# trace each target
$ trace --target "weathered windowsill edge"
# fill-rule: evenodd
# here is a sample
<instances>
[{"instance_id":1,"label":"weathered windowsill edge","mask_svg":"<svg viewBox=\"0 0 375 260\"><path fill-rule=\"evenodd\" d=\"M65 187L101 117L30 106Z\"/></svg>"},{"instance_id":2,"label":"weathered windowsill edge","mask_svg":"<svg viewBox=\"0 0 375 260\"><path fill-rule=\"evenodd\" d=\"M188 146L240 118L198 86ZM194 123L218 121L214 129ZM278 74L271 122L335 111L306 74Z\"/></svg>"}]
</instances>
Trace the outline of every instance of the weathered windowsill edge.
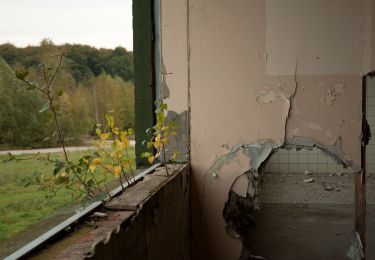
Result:
<instances>
[{"instance_id":1,"label":"weathered windowsill edge","mask_svg":"<svg viewBox=\"0 0 375 260\"><path fill-rule=\"evenodd\" d=\"M95 254L95 249L99 246L106 245L110 240L111 236L120 232L120 229L125 229L131 226L133 221L137 218L142 210L144 204L149 200L164 187L183 171L188 169L188 164L174 164L168 166L168 176L164 167L159 167L152 173L144 176L143 180L139 182L135 185L128 188L119 196L111 200L106 206L99 210L107 215L102 218L96 218L92 216L88 216L85 221L77 226L73 232L51 244L46 245L29 258L46 259L78 259L89 258Z\"/></svg>"},{"instance_id":2,"label":"weathered windowsill edge","mask_svg":"<svg viewBox=\"0 0 375 260\"><path fill-rule=\"evenodd\" d=\"M51 227L45 231L36 236L31 239L26 239L27 243L25 244L21 241L20 243L10 240L10 248L6 249L0 253L1 257L5 257L4 260L11 260L23 258L31 254L36 251L44 245L59 236L69 233L69 228L74 225L80 223L80 221L103 205L105 201L94 201L86 205L75 210L75 213L66 215L65 218L62 218L62 222L55 222L54 226L49 225ZM157 163L146 169L140 170L135 177L136 183L140 180L146 175L153 172L156 169L161 166L161 163ZM120 194L123 190L121 186L120 186L111 191L111 196L114 197ZM28 234L28 230L22 232L28 237L33 236L30 234ZM124 187L126 188L130 185L128 183L124 183ZM51 218L46 220L50 221L55 221ZM8 251L8 254L4 254L4 252ZM42 225L43 222L37 223ZM12 252L15 248L16 250Z\"/></svg>"}]
</instances>

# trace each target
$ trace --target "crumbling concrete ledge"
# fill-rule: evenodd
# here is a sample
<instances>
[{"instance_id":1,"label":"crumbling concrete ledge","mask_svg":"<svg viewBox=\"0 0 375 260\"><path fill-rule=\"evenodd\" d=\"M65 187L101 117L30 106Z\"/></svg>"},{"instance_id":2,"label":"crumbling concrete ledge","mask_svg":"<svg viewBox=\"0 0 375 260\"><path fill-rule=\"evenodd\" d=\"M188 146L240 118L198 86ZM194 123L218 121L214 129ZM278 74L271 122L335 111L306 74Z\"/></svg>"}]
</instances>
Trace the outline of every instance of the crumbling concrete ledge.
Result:
<instances>
[{"instance_id":1,"label":"crumbling concrete ledge","mask_svg":"<svg viewBox=\"0 0 375 260\"><path fill-rule=\"evenodd\" d=\"M99 218L89 218L68 236L46 247L31 258L40 259L158 259L189 259L189 198L190 194L189 183L189 169L187 164L169 165L168 177L164 168L159 168L153 173L145 176L143 180L133 186L128 188L118 197L114 199L101 210L107 216Z\"/></svg>"}]
</instances>

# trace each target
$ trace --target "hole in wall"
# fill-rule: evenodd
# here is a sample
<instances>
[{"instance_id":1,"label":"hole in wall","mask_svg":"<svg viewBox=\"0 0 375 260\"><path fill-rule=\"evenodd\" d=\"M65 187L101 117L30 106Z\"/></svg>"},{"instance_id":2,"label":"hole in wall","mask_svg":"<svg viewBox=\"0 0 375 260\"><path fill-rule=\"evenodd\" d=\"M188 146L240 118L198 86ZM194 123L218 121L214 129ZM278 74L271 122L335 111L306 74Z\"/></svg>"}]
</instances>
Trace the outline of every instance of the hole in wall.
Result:
<instances>
[{"instance_id":1,"label":"hole in wall","mask_svg":"<svg viewBox=\"0 0 375 260\"><path fill-rule=\"evenodd\" d=\"M254 212L254 219L255 225L243 241L246 248L255 255L261 255L268 259L286 259L290 260L297 259L321 259L346 259L346 254L351 242L353 231L354 207L354 178L351 168L346 168L318 148L314 147L309 149L276 149L261 166L259 170L260 182L259 194L261 205L259 210Z\"/></svg>"}]
</instances>

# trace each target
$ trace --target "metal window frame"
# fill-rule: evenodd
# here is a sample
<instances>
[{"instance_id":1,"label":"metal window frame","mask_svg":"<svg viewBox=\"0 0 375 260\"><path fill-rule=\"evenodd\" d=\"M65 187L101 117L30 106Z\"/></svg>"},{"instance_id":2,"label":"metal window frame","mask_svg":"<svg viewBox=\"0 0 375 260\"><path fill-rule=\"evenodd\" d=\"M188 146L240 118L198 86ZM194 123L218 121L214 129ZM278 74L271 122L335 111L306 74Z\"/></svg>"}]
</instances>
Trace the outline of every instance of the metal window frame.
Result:
<instances>
[{"instance_id":1,"label":"metal window frame","mask_svg":"<svg viewBox=\"0 0 375 260\"><path fill-rule=\"evenodd\" d=\"M160 31L160 0L133 0L133 15L134 47L133 51L134 55L134 73L135 95L135 123L136 141L135 150L137 167L146 167L148 163L141 155L145 152L152 152L152 149L149 149L142 144L143 140L147 140L151 137L147 135L146 130L155 126L155 102L158 98L161 82L161 54Z\"/></svg>"}]
</instances>

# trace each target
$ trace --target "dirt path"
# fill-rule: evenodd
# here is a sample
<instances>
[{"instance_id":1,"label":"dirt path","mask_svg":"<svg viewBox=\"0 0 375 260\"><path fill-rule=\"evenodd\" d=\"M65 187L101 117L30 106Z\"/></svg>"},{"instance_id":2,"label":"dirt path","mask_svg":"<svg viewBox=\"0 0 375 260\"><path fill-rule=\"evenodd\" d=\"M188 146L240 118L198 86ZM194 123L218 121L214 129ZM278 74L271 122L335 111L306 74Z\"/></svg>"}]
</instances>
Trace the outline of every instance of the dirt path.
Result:
<instances>
[{"instance_id":1,"label":"dirt path","mask_svg":"<svg viewBox=\"0 0 375 260\"><path fill-rule=\"evenodd\" d=\"M6 150L0 151L0 155L6 154L10 153L16 155L25 154L44 153L56 153L64 151L61 149L63 148L43 148L41 149L35 149L15 150ZM76 147L66 147L66 151L70 152L71 151L81 151L93 149L96 147L92 146L78 146ZM135 141L130 141L130 146L133 147L135 146Z\"/></svg>"}]
</instances>

